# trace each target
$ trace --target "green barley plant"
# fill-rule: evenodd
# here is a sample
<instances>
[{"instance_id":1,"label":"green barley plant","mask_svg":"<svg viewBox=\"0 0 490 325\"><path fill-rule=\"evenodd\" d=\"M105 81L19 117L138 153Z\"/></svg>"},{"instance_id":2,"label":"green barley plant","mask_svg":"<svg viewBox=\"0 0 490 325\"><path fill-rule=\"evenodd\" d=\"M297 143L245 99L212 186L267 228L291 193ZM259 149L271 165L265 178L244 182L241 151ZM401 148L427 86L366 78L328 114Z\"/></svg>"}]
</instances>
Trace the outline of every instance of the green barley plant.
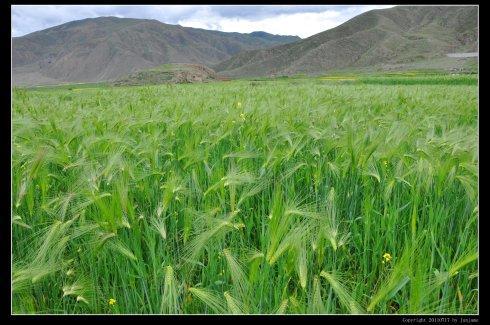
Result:
<instances>
[{"instance_id":1,"label":"green barley plant","mask_svg":"<svg viewBox=\"0 0 490 325\"><path fill-rule=\"evenodd\" d=\"M213 83L127 87L58 88L14 89L12 111L12 311L16 314L447 314L475 314L479 312L478 229L478 92L476 75L419 75L415 77L373 75L345 81L308 77L256 81L240 80Z\"/></svg>"}]
</instances>

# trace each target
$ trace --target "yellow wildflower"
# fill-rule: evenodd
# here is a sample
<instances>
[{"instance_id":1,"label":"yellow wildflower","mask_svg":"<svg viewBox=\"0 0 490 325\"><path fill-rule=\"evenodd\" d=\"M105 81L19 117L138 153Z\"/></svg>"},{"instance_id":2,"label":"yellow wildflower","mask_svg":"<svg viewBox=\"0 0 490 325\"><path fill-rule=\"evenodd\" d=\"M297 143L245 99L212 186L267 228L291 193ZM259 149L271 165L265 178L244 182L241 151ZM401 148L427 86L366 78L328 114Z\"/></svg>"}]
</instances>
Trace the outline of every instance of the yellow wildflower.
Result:
<instances>
[{"instance_id":1,"label":"yellow wildflower","mask_svg":"<svg viewBox=\"0 0 490 325\"><path fill-rule=\"evenodd\" d=\"M382 256L384 260L384 261L381 262L384 264L391 261L392 259L392 258L391 254L387 253L386 253Z\"/></svg>"},{"instance_id":2,"label":"yellow wildflower","mask_svg":"<svg viewBox=\"0 0 490 325\"><path fill-rule=\"evenodd\" d=\"M114 298L110 298L108 302L110 306L111 305L115 305L116 304L116 300Z\"/></svg>"},{"instance_id":3,"label":"yellow wildflower","mask_svg":"<svg viewBox=\"0 0 490 325\"><path fill-rule=\"evenodd\" d=\"M245 115L246 114L242 113L241 112L240 117L244 122L245 120Z\"/></svg>"},{"instance_id":4,"label":"yellow wildflower","mask_svg":"<svg viewBox=\"0 0 490 325\"><path fill-rule=\"evenodd\" d=\"M237 224L233 224L233 227L236 229L240 229L245 227L246 226L242 223L235 223Z\"/></svg>"},{"instance_id":5,"label":"yellow wildflower","mask_svg":"<svg viewBox=\"0 0 490 325\"><path fill-rule=\"evenodd\" d=\"M237 106L240 107L242 106L242 103L241 102L237 102Z\"/></svg>"}]
</instances>

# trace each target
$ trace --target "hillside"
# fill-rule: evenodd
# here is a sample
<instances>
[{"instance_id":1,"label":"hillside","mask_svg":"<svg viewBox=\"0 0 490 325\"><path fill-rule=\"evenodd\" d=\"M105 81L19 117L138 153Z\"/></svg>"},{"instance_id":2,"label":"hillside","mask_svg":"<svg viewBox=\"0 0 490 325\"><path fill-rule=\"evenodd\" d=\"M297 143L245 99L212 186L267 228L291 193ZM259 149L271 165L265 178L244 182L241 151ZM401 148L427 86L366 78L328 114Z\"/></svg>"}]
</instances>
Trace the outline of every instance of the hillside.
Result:
<instances>
[{"instance_id":1,"label":"hillside","mask_svg":"<svg viewBox=\"0 0 490 325\"><path fill-rule=\"evenodd\" d=\"M117 86L130 85L147 85L167 83L191 83L212 81L219 79L217 75L213 70L201 65L195 64L166 64L161 66L132 73L126 76L120 78L112 83Z\"/></svg>"},{"instance_id":2,"label":"hillside","mask_svg":"<svg viewBox=\"0 0 490 325\"><path fill-rule=\"evenodd\" d=\"M212 67L222 75L233 76L288 75L298 73L320 73L335 69L378 66L386 64L391 66L446 57L446 53L459 52L477 52L478 32L478 8L473 6L398 6L389 9L373 10L357 16L337 27L296 42L265 49L245 51Z\"/></svg>"},{"instance_id":3,"label":"hillside","mask_svg":"<svg viewBox=\"0 0 490 325\"><path fill-rule=\"evenodd\" d=\"M259 32L247 34L219 32L165 24L155 20L108 17L100 17L75 21L12 39L12 60L14 84L30 84L72 82L93 82L105 80L112 80L130 73L168 63L197 63L206 65L215 64L241 51L269 47L298 40L298 36L282 36Z\"/></svg>"}]
</instances>

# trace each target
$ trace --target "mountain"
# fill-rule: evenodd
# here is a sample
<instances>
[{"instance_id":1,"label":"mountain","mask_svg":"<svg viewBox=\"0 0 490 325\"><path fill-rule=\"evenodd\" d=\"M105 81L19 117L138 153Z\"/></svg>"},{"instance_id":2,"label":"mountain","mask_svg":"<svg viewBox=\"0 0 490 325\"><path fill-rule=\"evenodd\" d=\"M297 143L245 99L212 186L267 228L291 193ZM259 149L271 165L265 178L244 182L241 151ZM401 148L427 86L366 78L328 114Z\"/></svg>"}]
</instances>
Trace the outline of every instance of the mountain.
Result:
<instances>
[{"instance_id":1,"label":"mountain","mask_svg":"<svg viewBox=\"0 0 490 325\"><path fill-rule=\"evenodd\" d=\"M273 35L263 32L257 32L248 34L219 32L167 24L154 20L107 17L100 17L74 21L12 39L12 63L14 84L56 83L63 82L91 82L115 79L126 74L168 63L197 63L207 65L215 64L241 51L268 47L300 40L298 36L285 36Z\"/></svg>"},{"instance_id":2,"label":"mountain","mask_svg":"<svg viewBox=\"0 0 490 325\"><path fill-rule=\"evenodd\" d=\"M334 28L293 43L276 46L272 48L244 51L231 58L211 67L222 75L231 76L289 75L299 73L311 74L346 68L369 67L385 64L391 65L443 58L447 53L460 52L476 52L478 47L478 6L398 6L393 8L368 11Z\"/></svg>"}]
</instances>

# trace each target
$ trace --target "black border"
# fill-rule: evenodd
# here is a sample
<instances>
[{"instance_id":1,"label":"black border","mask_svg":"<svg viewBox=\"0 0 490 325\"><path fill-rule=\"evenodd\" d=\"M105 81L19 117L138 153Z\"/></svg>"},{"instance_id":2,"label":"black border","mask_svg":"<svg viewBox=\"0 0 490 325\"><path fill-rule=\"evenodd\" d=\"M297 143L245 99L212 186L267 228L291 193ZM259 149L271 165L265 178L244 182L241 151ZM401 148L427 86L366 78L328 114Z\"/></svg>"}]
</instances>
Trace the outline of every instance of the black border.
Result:
<instances>
[{"instance_id":1,"label":"black border","mask_svg":"<svg viewBox=\"0 0 490 325\"><path fill-rule=\"evenodd\" d=\"M356 322L381 324L385 323L404 324L445 324L480 323L480 315L351 315L251 315L243 316L221 315L184 315L180 316L172 315L167 316L163 315L11 315L11 287L10 283L11 275L11 223L7 216L11 213L5 213L0 219L0 238L2 250L3 265L8 266L1 268L2 273L1 290L5 298L1 300L2 316L5 320L30 321L40 320L49 322L98 321L112 320L117 321L133 321L138 320L145 321L215 321L220 320L229 321L239 318L252 320L279 321L283 320L296 322L301 320L312 321ZM114 1L106 0L77 2L73 1L53 1L46 3L39 3L35 1L25 1L21 0L2 3L4 8L1 34L6 45L2 53L4 58L0 67L4 79L2 90L3 105L1 111L2 131L8 131L8 137L5 133L1 138L6 144L2 149L0 160L3 165L1 171L8 175L2 177L2 191L0 197L4 200L3 209L10 211L12 205L11 200L11 187L10 183L11 165L11 35L11 5L36 4L131 4L139 5L150 4L224 4L229 5L288 4L305 5L312 4L335 5L367 5L371 4L422 5L479 5L479 17L485 17L481 11L480 1L458 1L454 3L447 3L450 1L408 1L404 0L392 1L381 0L377 1L357 1L353 0L331 1L307 0L303 2L292 0L271 0L263 1L257 0L243 1L210 0L199 2L195 0L169 1L151 1L145 0L136 3L126 0L118 0ZM479 124L484 125L485 108L479 111ZM479 107L486 108L481 103L483 99L479 91ZM480 314L482 310L482 298L480 292ZM482 30L484 19L479 21ZM485 184L482 180L482 174L480 174L480 183ZM481 280L485 275L479 278L481 289L482 287ZM479 87L483 86L481 78ZM480 261L485 259L480 255ZM480 71L484 67L480 64ZM480 53L485 53L480 48ZM484 64L484 60L478 60ZM480 225L480 229L486 229ZM483 263L479 263L481 269ZM485 32L480 32L483 36ZM484 74L479 72L479 76ZM480 253L484 251L480 249Z\"/></svg>"},{"instance_id":2,"label":"black border","mask_svg":"<svg viewBox=\"0 0 490 325\"><path fill-rule=\"evenodd\" d=\"M365 1L359 0L274 0L237 0L233 1L227 0L205 0L201 1L197 0L144 0L137 2L129 0L101 0L97 1L91 0L80 1L72 0L41 2L30 0L10 0L8 5L35 5L39 4L68 5L98 5L96 4L119 5L127 4L130 5L148 5L152 4L171 5L173 4L178 5L480 5L480 0L467 1L455 0L457 1L443 0L432 0L428 1L418 0L397 0L393 1L385 0L369 0Z\"/></svg>"},{"instance_id":3,"label":"black border","mask_svg":"<svg viewBox=\"0 0 490 325\"><path fill-rule=\"evenodd\" d=\"M70 316L66 315L54 316L55 315L44 316L40 315L34 316L9 316L20 321L33 321L42 319L51 323L57 321L64 322L69 321L84 322L93 320L108 321L106 320L123 321L130 321L141 320L142 322L153 321L177 321L175 322L184 321L232 321L236 319L255 321L284 321L299 322L304 320L308 322L313 321L321 321L325 322L332 321L335 323L353 322L360 323L389 324L409 324L413 325L426 324L476 324L480 322L480 315L471 315L467 316L461 315L399 315L401 316L393 315L344 315L284 315L183 315L179 316L175 315L105 315L74 315Z\"/></svg>"}]
</instances>

